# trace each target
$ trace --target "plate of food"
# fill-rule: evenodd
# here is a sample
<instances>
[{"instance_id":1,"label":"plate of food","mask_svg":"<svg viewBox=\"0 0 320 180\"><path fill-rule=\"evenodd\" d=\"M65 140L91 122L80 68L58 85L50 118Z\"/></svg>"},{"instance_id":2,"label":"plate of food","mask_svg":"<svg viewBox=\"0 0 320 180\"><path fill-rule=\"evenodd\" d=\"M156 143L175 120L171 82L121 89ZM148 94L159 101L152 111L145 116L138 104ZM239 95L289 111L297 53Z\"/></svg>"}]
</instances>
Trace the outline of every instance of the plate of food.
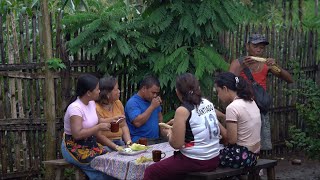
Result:
<instances>
[{"instance_id":1,"label":"plate of food","mask_svg":"<svg viewBox=\"0 0 320 180\"><path fill-rule=\"evenodd\" d=\"M148 147L148 146L143 145L134 143L135 144L133 144L127 148L125 148L121 151L118 151L119 154L126 155L136 155L147 151Z\"/></svg>"},{"instance_id":2,"label":"plate of food","mask_svg":"<svg viewBox=\"0 0 320 180\"><path fill-rule=\"evenodd\" d=\"M136 155L147 151L147 150L133 151L133 150L129 148L125 148L121 151L118 151L119 154L126 155Z\"/></svg>"}]
</instances>

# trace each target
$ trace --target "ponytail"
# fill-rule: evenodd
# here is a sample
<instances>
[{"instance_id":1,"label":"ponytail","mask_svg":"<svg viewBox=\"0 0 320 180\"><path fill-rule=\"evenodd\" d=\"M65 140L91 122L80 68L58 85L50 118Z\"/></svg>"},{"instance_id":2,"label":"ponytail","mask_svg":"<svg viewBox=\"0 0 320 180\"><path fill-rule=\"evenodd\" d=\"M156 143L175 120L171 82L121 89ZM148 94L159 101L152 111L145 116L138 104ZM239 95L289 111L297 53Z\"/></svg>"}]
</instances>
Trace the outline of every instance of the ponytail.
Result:
<instances>
[{"instance_id":1,"label":"ponytail","mask_svg":"<svg viewBox=\"0 0 320 180\"><path fill-rule=\"evenodd\" d=\"M250 85L246 80L239 76L239 77L236 76L232 73L228 72L224 72L224 73L219 74L216 79L215 82L216 85L221 88L224 86L228 87L227 88L232 90L236 92L238 97L247 101L253 101L253 93L252 88Z\"/></svg>"}]
</instances>

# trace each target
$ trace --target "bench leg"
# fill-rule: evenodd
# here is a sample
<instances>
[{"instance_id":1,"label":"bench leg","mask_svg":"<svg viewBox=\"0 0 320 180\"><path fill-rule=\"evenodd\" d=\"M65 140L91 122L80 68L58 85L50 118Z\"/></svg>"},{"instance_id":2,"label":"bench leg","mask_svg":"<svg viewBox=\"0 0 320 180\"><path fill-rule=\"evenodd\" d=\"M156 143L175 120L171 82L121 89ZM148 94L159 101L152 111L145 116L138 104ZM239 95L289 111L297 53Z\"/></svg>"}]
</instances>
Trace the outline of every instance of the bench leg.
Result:
<instances>
[{"instance_id":1,"label":"bench leg","mask_svg":"<svg viewBox=\"0 0 320 180\"><path fill-rule=\"evenodd\" d=\"M248 176L248 180L259 180L260 179L259 176L259 170L256 170L249 172Z\"/></svg>"},{"instance_id":2,"label":"bench leg","mask_svg":"<svg viewBox=\"0 0 320 180\"><path fill-rule=\"evenodd\" d=\"M55 180L61 180L62 178L61 177L62 173L62 169L61 168L57 168L56 171L56 175Z\"/></svg>"},{"instance_id":3,"label":"bench leg","mask_svg":"<svg viewBox=\"0 0 320 180\"><path fill-rule=\"evenodd\" d=\"M267 168L267 174L268 180L275 180L275 172L274 167L269 167L271 168Z\"/></svg>"},{"instance_id":4,"label":"bench leg","mask_svg":"<svg viewBox=\"0 0 320 180\"><path fill-rule=\"evenodd\" d=\"M75 178L76 180L80 180L80 170L79 169L75 169Z\"/></svg>"}]
</instances>

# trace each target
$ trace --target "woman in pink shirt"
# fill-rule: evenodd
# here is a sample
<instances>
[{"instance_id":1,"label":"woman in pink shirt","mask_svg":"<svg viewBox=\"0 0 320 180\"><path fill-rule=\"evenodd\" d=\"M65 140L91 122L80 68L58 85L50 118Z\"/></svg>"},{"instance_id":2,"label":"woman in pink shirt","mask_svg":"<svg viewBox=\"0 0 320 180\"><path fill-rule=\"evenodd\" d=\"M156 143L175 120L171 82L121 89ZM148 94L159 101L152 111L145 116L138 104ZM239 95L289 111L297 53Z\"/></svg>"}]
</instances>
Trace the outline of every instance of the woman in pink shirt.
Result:
<instances>
[{"instance_id":1,"label":"woman in pink shirt","mask_svg":"<svg viewBox=\"0 0 320 180\"><path fill-rule=\"evenodd\" d=\"M64 118L64 133L62 142L61 147L62 154L66 161L77 166L83 170L89 178L91 180L113 179L111 177L105 174L90 167L90 162L94 157L107 153L103 146L97 143L96 137L101 130L110 130L110 123L102 123L98 124L98 117L96 112L96 108L95 101L99 96L100 91L99 88L98 78L92 75L88 74L84 74L79 77L77 83L76 95L70 102L66 110Z\"/></svg>"},{"instance_id":2,"label":"woman in pink shirt","mask_svg":"<svg viewBox=\"0 0 320 180\"><path fill-rule=\"evenodd\" d=\"M253 98L252 90L247 82L242 77L238 77L229 72L219 74L215 81L215 87L217 91L219 99L224 103L229 104L226 108L226 129L222 129L222 134L228 145L220 153L220 165L235 168L251 166L256 164L257 155L254 153L258 153L260 149L260 136L261 122L260 111Z\"/></svg>"}]
</instances>

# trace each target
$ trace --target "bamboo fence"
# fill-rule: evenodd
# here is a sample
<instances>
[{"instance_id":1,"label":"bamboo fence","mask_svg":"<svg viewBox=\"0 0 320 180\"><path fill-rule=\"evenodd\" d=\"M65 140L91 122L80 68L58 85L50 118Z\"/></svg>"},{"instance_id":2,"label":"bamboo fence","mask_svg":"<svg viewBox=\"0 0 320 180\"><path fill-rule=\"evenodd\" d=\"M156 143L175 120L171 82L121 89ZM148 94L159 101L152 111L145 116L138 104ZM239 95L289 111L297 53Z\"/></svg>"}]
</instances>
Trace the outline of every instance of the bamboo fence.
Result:
<instances>
[{"instance_id":1,"label":"bamboo fence","mask_svg":"<svg viewBox=\"0 0 320 180\"><path fill-rule=\"evenodd\" d=\"M43 43L39 18L35 15L22 15L18 17L11 14L5 16L0 16L0 25L4 24L0 30L0 51L1 55L0 66L0 179L20 179L42 178L41 173L43 166L41 162L45 159L45 143L46 121L44 117L46 92L44 91L45 81L43 52L41 48ZM320 67L316 62L317 42L317 33L312 31L302 31L294 28L278 30L274 27L257 27L246 25L240 25L237 31L221 33L220 42L225 48L224 58L229 62L233 59L245 54L244 44L249 34L256 32L265 33L271 43L267 48L267 56L275 58L281 66L290 70L288 65L291 60L298 61L308 76L315 79ZM54 72L56 121L56 135L57 158L62 158L60 154L60 145L63 128L63 110L72 94L77 77L83 72L92 73L101 76L97 69L95 58L86 54L85 50L81 50L78 54L69 55L66 49L66 41L77 35L63 34L60 23L61 15L52 16L53 44L53 56L62 59L68 69ZM272 139L275 146L273 153L282 153L287 151L283 143L288 136L288 124L295 124L301 127L305 124L298 117L294 106L295 98L287 95L283 89L297 86L294 83L290 85L270 75L269 80L269 91L273 96L273 104L270 115L272 123ZM133 74L123 74L118 77L121 90L121 99L124 104L136 89L136 85L129 82Z\"/></svg>"}]
</instances>

